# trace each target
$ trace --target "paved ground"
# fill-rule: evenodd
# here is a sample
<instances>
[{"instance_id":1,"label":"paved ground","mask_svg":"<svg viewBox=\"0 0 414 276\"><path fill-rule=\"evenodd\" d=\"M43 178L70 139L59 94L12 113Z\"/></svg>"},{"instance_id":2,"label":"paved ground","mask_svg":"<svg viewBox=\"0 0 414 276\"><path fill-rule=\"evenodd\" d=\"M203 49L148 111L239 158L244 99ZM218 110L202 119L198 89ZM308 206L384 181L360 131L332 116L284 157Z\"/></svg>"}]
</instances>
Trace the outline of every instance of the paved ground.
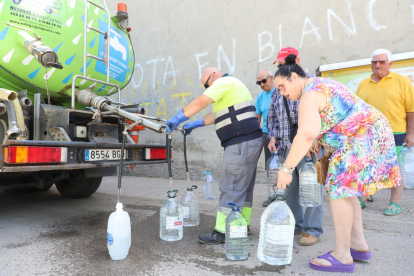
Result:
<instances>
[{"instance_id":1,"label":"paved ground","mask_svg":"<svg viewBox=\"0 0 414 276\"><path fill-rule=\"evenodd\" d=\"M117 197L117 181L115 177L107 177L103 182L97 193L86 199L75 200L62 198L54 187L49 192L11 195L0 192L0 276L21 275L210 275L272 275L276 274L289 275L334 275L313 270L308 266L308 260L333 248L334 240L333 225L329 205L325 200L324 233L319 242L311 247L303 247L298 244L299 237L295 236L293 262L287 266L271 266L261 263L256 256L259 233L260 217L264 209L260 204L266 197L266 185L261 184L256 186L254 207L249 248L251 253L246 261L228 261L225 256L224 245L208 246L198 244L197 239L199 234L208 232L212 229L215 219L215 209L217 202L200 201L201 221L199 227L185 228L183 240L176 242L166 242L159 239L159 209L166 196L166 192L169 188L169 180L131 177L124 177L121 200L130 216L132 225L132 244L128 257L122 261L111 261L106 246L106 230L108 217L115 208ZM398 217L387 217L382 214L389 197L389 191L383 191L375 195L375 201L363 210L365 234L374 258L368 262L357 262L354 275L414 275L412 261L414 242L414 190L405 190L402 199L404 212ZM187 185L186 181L174 181L173 187L179 189L181 197ZM198 195L201 199L201 191L196 189Z\"/></svg>"}]
</instances>

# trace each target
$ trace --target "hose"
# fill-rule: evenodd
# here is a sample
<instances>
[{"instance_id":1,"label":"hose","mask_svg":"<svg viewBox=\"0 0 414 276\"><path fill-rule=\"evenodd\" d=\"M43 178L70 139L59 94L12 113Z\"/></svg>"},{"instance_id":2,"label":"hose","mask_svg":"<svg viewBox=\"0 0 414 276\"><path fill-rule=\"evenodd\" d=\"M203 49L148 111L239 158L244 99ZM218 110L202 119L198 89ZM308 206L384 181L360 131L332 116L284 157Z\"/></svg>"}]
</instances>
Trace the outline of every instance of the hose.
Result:
<instances>
[{"instance_id":1,"label":"hose","mask_svg":"<svg viewBox=\"0 0 414 276\"><path fill-rule=\"evenodd\" d=\"M2 115L6 113L7 113L7 108L6 104L5 104L2 102L0 102L0 115Z\"/></svg>"},{"instance_id":2,"label":"hose","mask_svg":"<svg viewBox=\"0 0 414 276\"><path fill-rule=\"evenodd\" d=\"M118 183L118 203L120 203L120 197L121 187L122 175L123 165L124 153L126 137L127 134L126 131L127 126L125 126L125 128L123 132L123 137L121 151L121 156L119 172Z\"/></svg>"},{"instance_id":3,"label":"hose","mask_svg":"<svg viewBox=\"0 0 414 276\"><path fill-rule=\"evenodd\" d=\"M184 157L186 170L187 174L189 173L188 170L187 158L186 149L186 137L187 135L185 131L184 132Z\"/></svg>"},{"instance_id":4,"label":"hose","mask_svg":"<svg viewBox=\"0 0 414 276\"><path fill-rule=\"evenodd\" d=\"M172 178L171 159L170 155L171 143L171 139L168 137L170 136L167 132L166 137L166 157L168 164L169 177Z\"/></svg>"},{"instance_id":5,"label":"hose","mask_svg":"<svg viewBox=\"0 0 414 276\"><path fill-rule=\"evenodd\" d=\"M0 100L3 100L12 101L18 97L18 94L15 92L7 89L1 88L0 89Z\"/></svg>"},{"instance_id":6,"label":"hose","mask_svg":"<svg viewBox=\"0 0 414 276\"><path fill-rule=\"evenodd\" d=\"M8 129L7 124L3 119L0 119L0 123L3 125L4 131L4 137L0 137L0 142L2 143L4 139L8 138L7 137L7 135L6 134Z\"/></svg>"},{"instance_id":7,"label":"hose","mask_svg":"<svg viewBox=\"0 0 414 276\"><path fill-rule=\"evenodd\" d=\"M189 184L190 182L190 178L189 174L187 161L186 146L186 138L187 134L185 130L183 131L184 139L184 157L186 170L187 176L187 180Z\"/></svg>"},{"instance_id":8,"label":"hose","mask_svg":"<svg viewBox=\"0 0 414 276\"><path fill-rule=\"evenodd\" d=\"M22 108L21 106L18 98L12 101L15 110L18 126L22 133L24 133L26 129L24 119ZM21 136L17 137L17 140L27 140L27 137L24 137Z\"/></svg>"},{"instance_id":9,"label":"hose","mask_svg":"<svg viewBox=\"0 0 414 276\"><path fill-rule=\"evenodd\" d=\"M7 136L13 139L14 139L20 136L21 135L21 131L19 127L18 126L16 115L16 112L15 112L13 103L10 101L4 101L5 106L6 104L7 109L8 121L8 125Z\"/></svg>"}]
</instances>

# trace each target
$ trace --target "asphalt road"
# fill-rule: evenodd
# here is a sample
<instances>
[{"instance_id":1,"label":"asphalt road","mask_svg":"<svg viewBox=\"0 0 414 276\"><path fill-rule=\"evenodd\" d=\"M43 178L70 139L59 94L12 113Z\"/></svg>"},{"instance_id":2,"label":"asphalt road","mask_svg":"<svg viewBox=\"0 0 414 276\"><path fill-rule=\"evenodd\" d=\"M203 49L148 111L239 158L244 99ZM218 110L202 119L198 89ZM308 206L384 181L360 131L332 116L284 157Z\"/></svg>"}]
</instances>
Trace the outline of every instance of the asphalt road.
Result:
<instances>
[{"instance_id":1,"label":"asphalt road","mask_svg":"<svg viewBox=\"0 0 414 276\"><path fill-rule=\"evenodd\" d=\"M199 244L197 240L199 234L210 232L215 222L215 209L218 201L203 201L201 188L195 191L200 201L200 226L184 228L184 236L181 241L167 242L159 239L159 210L169 188L169 180L131 177L124 177L121 201L131 218L132 230L132 244L127 259L120 261L112 261L109 256L106 243L106 233L107 223L110 213L114 211L117 199L117 179L113 177L106 177L97 193L88 198L75 200L61 197L54 186L48 192L36 193L7 194L0 191L0 276L21 275L210 275L335 275L331 273L321 273L310 268L308 263L309 259L333 249L334 241L334 230L328 202L324 202L325 211L324 220L324 233L316 245L309 247L303 247L299 245L300 236L295 236L293 260L289 266L271 266L260 262L256 257L259 234L260 217L264 209L260 203L266 199L267 187L261 183L255 187L255 199L251 229L252 233L249 237L249 258L244 261L231 261L226 259L224 245L208 246ZM373 259L367 262L356 262L355 275L414 275L414 266L412 262L414 243L414 190L404 190L402 201L403 213L395 217L385 217L382 213L388 202L390 191L380 191L363 211L365 235L373 253ZM186 181L173 181L173 187L179 190L179 198L185 193ZM200 182L193 183L202 186Z\"/></svg>"}]
</instances>

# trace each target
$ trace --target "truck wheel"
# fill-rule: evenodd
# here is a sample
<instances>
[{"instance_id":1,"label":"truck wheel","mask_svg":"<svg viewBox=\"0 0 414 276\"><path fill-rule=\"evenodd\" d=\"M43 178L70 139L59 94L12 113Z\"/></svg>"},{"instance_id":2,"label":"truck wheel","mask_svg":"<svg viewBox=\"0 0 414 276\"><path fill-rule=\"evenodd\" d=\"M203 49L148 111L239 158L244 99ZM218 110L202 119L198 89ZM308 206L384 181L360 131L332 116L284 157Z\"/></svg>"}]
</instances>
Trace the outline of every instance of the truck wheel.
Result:
<instances>
[{"instance_id":1,"label":"truck wheel","mask_svg":"<svg viewBox=\"0 0 414 276\"><path fill-rule=\"evenodd\" d=\"M98 177L86 178L85 174L83 170L75 170L70 173L69 178L59 181L55 183L56 187L59 192L63 197L76 198L84 198L89 196L96 192L100 185L103 177Z\"/></svg>"}]
</instances>

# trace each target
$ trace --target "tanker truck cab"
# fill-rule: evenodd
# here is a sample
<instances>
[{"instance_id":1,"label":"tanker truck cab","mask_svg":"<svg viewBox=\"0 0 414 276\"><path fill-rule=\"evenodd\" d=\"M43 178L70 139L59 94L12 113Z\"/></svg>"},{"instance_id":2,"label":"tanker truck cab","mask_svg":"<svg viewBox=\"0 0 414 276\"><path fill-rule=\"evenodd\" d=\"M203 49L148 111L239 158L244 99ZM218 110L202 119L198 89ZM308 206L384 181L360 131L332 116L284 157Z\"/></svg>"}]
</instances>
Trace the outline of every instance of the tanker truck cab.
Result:
<instances>
[{"instance_id":1,"label":"tanker truck cab","mask_svg":"<svg viewBox=\"0 0 414 276\"><path fill-rule=\"evenodd\" d=\"M84 0L56 1L13 0L4 2L0 15L8 26L0 33L2 62L0 66L0 189L7 192L19 190L46 191L55 184L57 189L64 197L79 198L88 197L98 189L103 177L116 175L123 155L123 166L133 166L167 163L166 144L138 144L139 131L149 131L165 140L165 127L159 118L144 116L145 110L136 105L121 104L120 92L129 82L134 71L134 53L129 34L125 29L128 16L125 7L115 17L111 17L105 1ZM52 12L57 14L65 9L58 17L48 15ZM113 93L117 99L110 97Z\"/></svg>"}]
</instances>

